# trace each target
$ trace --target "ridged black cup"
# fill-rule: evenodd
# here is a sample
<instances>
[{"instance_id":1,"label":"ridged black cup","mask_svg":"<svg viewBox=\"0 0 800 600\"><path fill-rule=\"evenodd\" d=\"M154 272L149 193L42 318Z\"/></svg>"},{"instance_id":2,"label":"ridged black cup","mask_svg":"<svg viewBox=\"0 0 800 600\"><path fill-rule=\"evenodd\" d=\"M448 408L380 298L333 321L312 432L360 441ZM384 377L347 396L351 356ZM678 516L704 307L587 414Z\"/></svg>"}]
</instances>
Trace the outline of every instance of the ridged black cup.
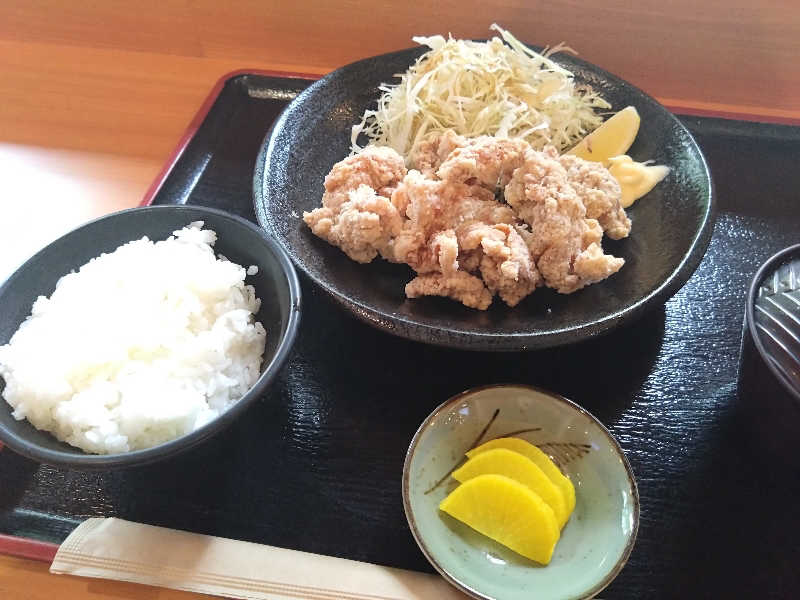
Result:
<instances>
[{"instance_id":1,"label":"ridged black cup","mask_svg":"<svg viewBox=\"0 0 800 600\"><path fill-rule=\"evenodd\" d=\"M766 463L781 467L790 466L800 467L800 382L792 381L772 363L770 358L771 346L765 343L764 334L757 329L756 304L761 286L780 266L800 257L800 243L779 252L766 261L752 280L746 302L739 369L739 397L743 431L747 433L754 452L761 455Z\"/></svg>"}]
</instances>

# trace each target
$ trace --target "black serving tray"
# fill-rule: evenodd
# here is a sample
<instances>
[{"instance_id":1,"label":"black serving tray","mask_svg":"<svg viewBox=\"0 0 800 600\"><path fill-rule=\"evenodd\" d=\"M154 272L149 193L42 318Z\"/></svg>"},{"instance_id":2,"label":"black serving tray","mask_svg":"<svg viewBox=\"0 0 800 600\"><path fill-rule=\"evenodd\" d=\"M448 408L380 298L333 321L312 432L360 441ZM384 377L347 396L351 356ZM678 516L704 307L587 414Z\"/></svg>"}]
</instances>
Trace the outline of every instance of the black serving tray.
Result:
<instances>
[{"instance_id":1,"label":"black serving tray","mask_svg":"<svg viewBox=\"0 0 800 600\"><path fill-rule=\"evenodd\" d=\"M465 352L424 345L387 335L355 320L304 279L304 318L292 358L268 394L233 426L192 452L157 465L104 473L87 473L42 466L4 449L0 454L0 534L58 544L85 517L106 516L433 573L414 541L403 513L400 484L405 451L416 429L432 409L447 398L470 387L508 381L541 386L571 398L595 414L619 440L637 476L641 498L641 521L637 543L626 568L603 594L603 598L791 597L800 587L800 471L766 458L738 414L737 369L746 288L759 265L773 253L800 240L800 128L698 117L681 117L708 157L716 187L719 213L710 249L693 278L665 305L629 326L581 344L537 352L504 354ZM255 221L252 205L252 172L258 149L275 116L310 80L249 73L229 77L217 88L146 200L155 204L190 203L223 208Z\"/></svg>"}]
</instances>

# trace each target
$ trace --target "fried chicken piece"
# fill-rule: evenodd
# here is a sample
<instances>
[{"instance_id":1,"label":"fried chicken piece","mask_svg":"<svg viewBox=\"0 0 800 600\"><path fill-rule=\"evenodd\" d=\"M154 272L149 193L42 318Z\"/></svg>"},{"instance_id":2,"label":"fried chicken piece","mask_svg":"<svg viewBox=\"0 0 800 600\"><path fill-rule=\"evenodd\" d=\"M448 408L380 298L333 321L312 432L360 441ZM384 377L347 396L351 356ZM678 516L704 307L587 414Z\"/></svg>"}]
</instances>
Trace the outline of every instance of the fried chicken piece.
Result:
<instances>
[{"instance_id":1,"label":"fried chicken piece","mask_svg":"<svg viewBox=\"0 0 800 600\"><path fill-rule=\"evenodd\" d=\"M599 244L599 222L594 219L587 219L587 210L578 192L571 184L567 171L559 160L556 150L548 147L543 153L532 150L526 151L524 164L516 171L505 189L505 199L517 212L518 216L530 226L530 231L523 235L545 284L561 293L569 293L606 278L620 269L624 263L623 259L604 254Z\"/></svg>"},{"instance_id":2,"label":"fried chicken piece","mask_svg":"<svg viewBox=\"0 0 800 600\"><path fill-rule=\"evenodd\" d=\"M559 293L568 294L581 289L586 286L603 280L615 273L624 265L624 259L604 254L600 245L594 243L581 250L571 248L566 244L552 246L546 250L538 260L537 265L548 287L556 289Z\"/></svg>"},{"instance_id":3,"label":"fried chicken piece","mask_svg":"<svg viewBox=\"0 0 800 600\"><path fill-rule=\"evenodd\" d=\"M310 226L313 233L345 252L353 260L360 263L367 263L373 260L378 253L385 257L393 257L394 253L392 248L394 237L400 233L404 221L389 199L376 194L375 190L365 185L360 185L357 189L347 192L348 200L342 203L337 210L327 207L323 207L304 213L304 221Z\"/></svg>"},{"instance_id":4,"label":"fried chicken piece","mask_svg":"<svg viewBox=\"0 0 800 600\"><path fill-rule=\"evenodd\" d=\"M468 307L486 310L492 301L492 294L485 286L481 279L464 271L459 270L449 276L439 273L431 273L419 275L405 286L405 293L408 298L417 298L423 296L443 296L459 301Z\"/></svg>"},{"instance_id":5,"label":"fried chicken piece","mask_svg":"<svg viewBox=\"0 0 800 600\"><path fill-rule=\"evenodd\" d=\"M575 275L579 278L583 286L598 282L603 280L619 270L624 264L624 259L611 256L604 253L600 245L596 243L592 243L584 250L577 255L573 266Z\"/></svg>"},{"instance_id":6,"label":"fried chicken piece","mask_svg":"<svg viewBox=\"0 0 800 600\"><path fill-rule=\"evenodd\" d=\"M425 176L432 179L436 177L436 172L440 166L454 150L467 144L467 139L457 134L453 130L449 129L440 134L422 142L418 147L411 159L410 164Z\"/></svg>"},{"instance_id":7,"label":"fried chicken piece","mask_svg":"<svg viewBox=\"0 0 800 600\"><path fill-rule=\"evenodd\" d=\"M365 185L374 189L377 195L387 198L391 198L393 191L406 175L407 171L402 157L392 148L371 146L366 148L359 154L350 156L335 164L324 180L325 192L322 199L322 206L336 211L344 203L349 200L348 193L356 189L361 185Z\"/></svg>"},{"instance_id":8,"label":"fried chicken piece","mask_svg":"<svg viewBox=\"0 0 800 600\"><path fill-rule=\"evenodd\" d=\"M313 233L340 248L353 260L363 263L370 262L380 252L382 256L393 257L391 242L402 226L402 218L389 199L407 172L402 157L389 147L369 147L359 154L348 157L335 165L325 179L325 192L322 199L322 207L303 213L303 219L311 228Z\"/></svg>"},{"instance_id":9,"label":"fried chicken piece","mask_svg":"<svg viewBox=\"0 0 800 600\"><path fill-rule=\"evenodd\" d=\"M621 188L615 177L600 163L588 161L578 157L569 155L562 155L559 160L566 170L571 184L580 196L585 206L587 218L597 219L601 227L611 239L621 239L629 235L631 228L631 222L621 204Z\"/></svg>"},{"instance_id":10,"label":"fried chicken piece","mask_svg":"<svg viewBox=\"0 0 800 600\"><path fill-rule=\"evenodd\" d=\"M482 278L491 293L498 294L508 306L515 306L541 283L541 276L530 253L528 246L515 225L501 224L491 226L483 224L472 224L464 234L461 246L463 250L468 251L480 248L480 259L478 265Z\"/></svg>"},{"instance_id":11,"label":"fried chicken piece","mask_svg":"<svg viewBox=\"0 0 800 600\"><path fill-rule=\"evenodd\" d=\"M475 222L490 224L515 222L513 211L507 206L495 200L491 192L483 188L460 183L437 181L424 178L421 173L412 169L393 195L393 204L397 207L401 197L407 219L394 242L394 261L407 263L419 273L443 271L442 265L447 264L453 249L453 238L449 235L443 238L439 233L453 230L458 241L461 228Z\"/></svg>"},{"instance_id":12,"label":"fried chicken piece","mask_svg":"<svg viewBox=\"0 0 800 600\"><path fill-rule=\"evenodd\" d=\"M479 184L493 191L504 188L511 178L514 171L523 164L525 151L531 148L525 140L496 138L489 136L482 136L471 140L465 145L452 151L436 172L440 179L455 182L466 182L474 180Z\"/></svg>"}]
</instances>

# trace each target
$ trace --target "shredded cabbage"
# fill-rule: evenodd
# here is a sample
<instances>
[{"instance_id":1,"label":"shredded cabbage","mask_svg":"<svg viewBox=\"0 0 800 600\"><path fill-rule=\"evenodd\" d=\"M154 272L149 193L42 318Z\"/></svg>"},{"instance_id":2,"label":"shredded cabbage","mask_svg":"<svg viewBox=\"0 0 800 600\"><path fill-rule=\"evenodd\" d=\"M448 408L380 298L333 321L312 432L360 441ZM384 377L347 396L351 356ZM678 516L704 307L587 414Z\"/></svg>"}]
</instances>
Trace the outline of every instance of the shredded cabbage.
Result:
<instances>
[{"instance_id":1,"label":"shredded cabbage","mask_svg":"<svg viewBox=\"0 0 800 600\"><path fill-rule=\"evenodd\" d=\"M468 137L484 135L524 139L538 150L549 144L561 150L573 145L598 126L603 120L594 110L610 108L610 104L588 87L576 85L572 74L549 58L554 52L572 49L559 45L540 54L528 48L507 31L495 24L490 27L501 34L485 43L436 36L412 38L415 42L430 48L405 73L396 75L401 81L396 85L382 84L377 110L365 110L360 122L351 129L352 152L357 153L364 149L358 145L358 136L365 133L369 145L390 146L409 160L421 142L448 129Z\"/></svg>"}]
</instances>

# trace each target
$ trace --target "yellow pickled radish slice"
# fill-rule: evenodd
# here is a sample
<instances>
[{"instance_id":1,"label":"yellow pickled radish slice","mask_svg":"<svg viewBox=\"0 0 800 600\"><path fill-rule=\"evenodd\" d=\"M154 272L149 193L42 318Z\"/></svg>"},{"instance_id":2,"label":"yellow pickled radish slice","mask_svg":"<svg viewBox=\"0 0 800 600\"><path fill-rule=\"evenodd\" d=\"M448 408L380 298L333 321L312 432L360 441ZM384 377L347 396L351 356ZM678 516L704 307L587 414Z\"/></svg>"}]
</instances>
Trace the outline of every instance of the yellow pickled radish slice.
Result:
<instances>
[{"instance_id":1,"label":"yellow pickled radish slice","mask_svg":"<svg viewBox=\"0 0 800 600\"><path fill-rule=\"evenodd\" d=\"M547 454L534 445L524 440L517 438L495 438L467 452L466 456L470 458L492 449L502 448L516 452L526 457L535 463L544 473L561 491L564 497L567 514L571 514L575 506L576 499L574 486L569 478L564 475Z\"/></svg>"},{"instance_id":2,"label":"yellow pickled radish slice","mask_svg":"<svg viewBox=\"0 0 800 600\"><path fill-rule=\"evenodd\" d=\"M640 124L640 117L635 107L629 106L615 114L587 136L565 154L574 155L589 161L605 163L613 157L625 154L635 140Z\"/></svg>"},{"instance_id":3,"label":"yellow pickled radish slice","mask_svg":"<svg viewBox=\"0 0 800 600\"><path fill-rule=\"evenodd\" d=\"M626 155L612 157L609 161L609 171L619 183L622 191L621 204L625 209L631 206L633 202L646 194L669 173L669 167L661 165L647 165L635 161Z\"/></svg>"},{"instance_id":4,"label":"yellow pickled radish slice","mask_svg":"<svg viewBox=\"0 0 800 600\"><path fill-rule=\"evenodd\" d=\"M559 529L565 524L569 515L563 494L539 467L529 459L516 452L502 448L496 448L476 455L452 473L453 478L462 483L484 474L499 474L510 478L526 486L538 495L553 511Z\"/></svg>"},{"instance_id":5,"label":"yellow pickled radish slice","mask_svg":"<svg viewBox=\"0 0 800 600\"><path fill-rule=\"evenodd\" d=\"M549 564L555 546L560 536L559 529L553 511L538 495L522 484L503 475L485 474L471 479L460 485L441 502L439 508L465 524L525 557L543 564Z\"/></svg>"}]
</instances>

